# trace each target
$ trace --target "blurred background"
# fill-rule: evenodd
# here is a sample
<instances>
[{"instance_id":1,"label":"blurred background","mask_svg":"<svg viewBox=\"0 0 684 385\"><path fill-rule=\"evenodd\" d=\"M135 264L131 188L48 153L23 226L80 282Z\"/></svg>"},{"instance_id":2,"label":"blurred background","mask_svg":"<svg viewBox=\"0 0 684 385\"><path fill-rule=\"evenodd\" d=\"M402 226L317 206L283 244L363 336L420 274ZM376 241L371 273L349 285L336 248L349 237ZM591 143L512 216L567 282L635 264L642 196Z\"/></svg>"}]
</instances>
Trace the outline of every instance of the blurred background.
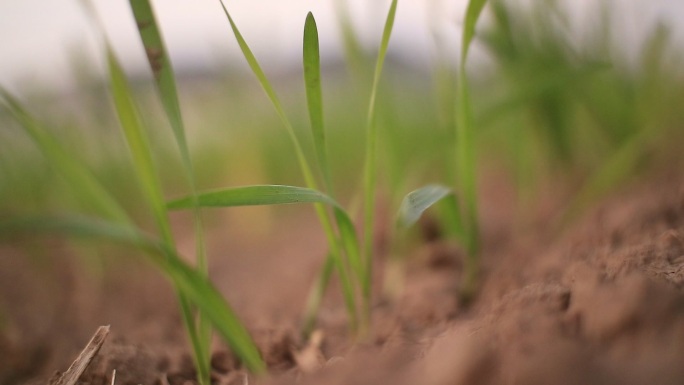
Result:
<instances>
[{"instance_id":1,"label":"blurred background","mask_svg":"<svg viewBox=\"0 0 684 385\"><path fill-rule=\"evenodd\" d=\"M69 86L74 80L74 62L84 61L101 72L102 56L95 30L83 11L79 0L53 0L49 2L34 0L5 0L0 5L0 83L14 89L33 83L42 86ZM329 58L339 58L342 53L342 41L336 19L340 7L347 8L354 28L364 46L369 49L377 45L387 2L357 0L291 1L265 0L256 1L228 0L227 4L258 57L268 64L299 66L301 46L301 32L306 12L313 11L318 21L323 49L322 54ZM154 2L175 65L179 69L199 71L222 69L227 62L241 65L241 60L218 1L164 0ZM573 38L587 33L595 19L596 10L603 5L610 10L616 41L632 54L636 53L655 23L662 21L671 27L674 38L681 45L684 41L684 3L678 0L628 1L563 0L557 2L567 11ZM392 50L406 59L425 65L431 62L434 46L431 34L436 33L446 40L444 48L456 51L460 26L465 8L466 0L403 0L398 10L396 29L392 40ZM144 58L127 1L92 0L107 28L107 32L127 66L134 71L145 71ZM529 7L548 1L508 0L504 3L513 7ZM483 26L491 22L484 19Z\"/></svg>"}]
</instances>

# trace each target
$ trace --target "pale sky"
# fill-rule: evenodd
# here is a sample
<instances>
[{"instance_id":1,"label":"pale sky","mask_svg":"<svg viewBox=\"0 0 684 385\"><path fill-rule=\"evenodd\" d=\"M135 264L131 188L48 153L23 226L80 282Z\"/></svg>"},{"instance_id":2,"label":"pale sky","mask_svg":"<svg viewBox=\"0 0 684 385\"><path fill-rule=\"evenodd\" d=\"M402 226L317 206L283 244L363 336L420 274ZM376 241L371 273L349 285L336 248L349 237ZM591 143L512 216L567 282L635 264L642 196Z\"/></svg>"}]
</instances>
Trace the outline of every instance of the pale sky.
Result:
<instances>
[{"instance_id":1,"label":"pale sky","mask_svg":"<svg viewBox=\"0 0 684 385\"><path fill-rule=\"evenodd\" d=\"M85 58L97 69L103 68L101 50L92 27L81 8L78 0L0 0L0 84L14 90L27 83L60 87L69 85L73 78L72 58L78 56ZM257 56L269 66L277 66L284 62L295 63L301 56L301 39L304 20L308 11L313 11L318 23L323 55L340 52L339 38L334 13L334 0L225 0L227 5L243 34ZM229 59L242 63L227 21L217 0L152 0L173 62L177 68L192 62L213 69ZM458 32L466 4L466 0L399 0L398 12L390 49L408 53L418 60L428 62L432 54L431 28L436 28L457 47ZM660 16L670 21L678 41L684 42L684 0L611 0L620 31L628 42L639 42L650 25ZM127 0L92 0L105 24L108 35L128 69L135 69L144 64L144 55L138 39ZM352 12L356 27L367 47L375 46L379 40L389 0L346 0ZM565 0L577 20L584 20L588 9L587 4L596 4L595 0ZM518 2L529 2L535 0L510 0Z\"/></svg>"}]
</instances>

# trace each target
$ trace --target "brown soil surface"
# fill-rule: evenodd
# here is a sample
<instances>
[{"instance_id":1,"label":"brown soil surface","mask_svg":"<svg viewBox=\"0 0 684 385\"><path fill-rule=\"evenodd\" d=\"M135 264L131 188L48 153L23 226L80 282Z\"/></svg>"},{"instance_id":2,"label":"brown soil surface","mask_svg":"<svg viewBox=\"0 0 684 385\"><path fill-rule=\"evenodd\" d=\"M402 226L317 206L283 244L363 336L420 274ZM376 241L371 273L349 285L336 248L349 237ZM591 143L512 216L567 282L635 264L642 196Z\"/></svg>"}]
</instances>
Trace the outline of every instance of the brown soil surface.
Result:
<instances>
[{"instance_id":1,"label":"brown soil surface","mask_svg":"<svg viewBox=\"0 0 684 385\"><path fill-rule=\"evenodd\" d=\"M209 233L213 280L247 324L271 369L268 378L250 378L218 340L212 360L213 380L220 384L684 384L684 180L676 173L623 188L591 209L561 233L553 224L560 199L551 192L540 200L540 210L521 224L516 219L511 190L493 183L483 186L482 212L484 245L480 293L469 307L460 302L456 294L462 270L462 255L458 247L437 239L419 245L408 261L403 291L394 298L381 296L378 284L371 331L365 342L353 344L347 332L345 313L334 284L319 317L318 341L307 344L297 334L306 297L327 248L314 219L293 209L278 226L286 231L268 232L266 237L249 234L234 220L226 220ZM75 248L57 240L49 240L49 249L31 253L12 245L0 246L0 384L46 383L54 371L66 369L99 325L111 325L111 334L97 357L82 379L83 383L108 384L115 368L117 384L188 384L195 376L172 289L152 268L119 250L108 250L104 258L88 258L88 247ZM180 245L185 251L192 247L190 241ZM384 263L379 263L376 269L380 278Z\"/></svg>"}]
</instances>

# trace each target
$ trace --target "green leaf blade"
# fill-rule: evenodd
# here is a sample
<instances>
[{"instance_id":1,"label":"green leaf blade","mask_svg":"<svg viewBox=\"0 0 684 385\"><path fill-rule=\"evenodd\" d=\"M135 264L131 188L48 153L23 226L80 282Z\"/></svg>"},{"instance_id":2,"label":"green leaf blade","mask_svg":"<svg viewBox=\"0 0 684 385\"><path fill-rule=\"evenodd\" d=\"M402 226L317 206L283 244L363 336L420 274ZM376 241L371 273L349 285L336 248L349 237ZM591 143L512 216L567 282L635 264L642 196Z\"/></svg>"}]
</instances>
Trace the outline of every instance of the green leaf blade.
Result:
<instances>
[{"instance_id":1,"label":"green leaf blade","mask_svg":"<svg viewBox=\"0 0 684 385\"><path fill-rule=\"evenodd\" d=\"M231 207L244 206L267 205L293 204L300 203L324 203L335 207L339 207L338 203L328 196L318 191L312 189L300 187L279 185L254 185L206 192L198 194L197 198L200 206L205 207ZM167 203L168 208L172 210L181 209L187 209L192 207L192 197L184 197Z\"/></svg>"},{"instance_id":2,"label":"green leaf blade","mask_svg":"<svg viewBox=\"0 0 684 385\"><path fill-rule=\"evenodd\" d=\"M470 0L467 7L462 42L462 50L461 62L465 63L470 46L475 34L475 27L482 11L488 0Z\"/></svg>"},{"instance_id":3,"label":"green leaf blade","mask_svg":"<svg viewBox=\"0 0 684 385\"><path fill-rule=\"evenodd\" d=\"M129 0L134 15L141 40L143 44L150 67L153 73L159 96L171 126L181 158L185 175L189 185L192 196L196 196L197 190L197 183L188 145L185 128L182 117L174 72L168 51L165 46L159 26L149 0ZM207 323L200 319L198 332L189 329L191 339L195 348L200 384L205 385L210 383L210 367L208 358L210 351L211 330ZM197 208L194 212L196 255L197 264L199 270L206 273L208 269L208 264L204 242L204 228L200 212Z\"/></svg>"},{"instance_id":4,"label":"green leaf blade","mask_svg":"<svg viewBox=\"0 0 684 385\"><path fill-rule=\"evenodd\" d=\"M314 16L310 11L306 17L303 42L303 62L307 101L308 110L316 154L324 177L327 191L331 193L331 179L326 148L325 132L323 114L323 104L321 78L320 57L318 32Z\"/></svg>"},{"instance_id":5,"label":"green leaf blade","mask_svg":"<svg viewBox=\"0 0 684 385\"><path fill-rule=\"evenodd\" d=\"M158 89L162 103L170 122L183 157L184 163L189 159L185 131L180 108L178 95L173 68L151 5L148 0L129 0L150 67L153 73L156 85Z\"/></svg>"},{"instance_id":6,"label":"green leaf blade","mask_svg":"<svg viewBox=\"0 0 684 385\"><path fill-rule=\"evenodd\" d=\"M406 195L401 204L397 217L397 224L399 228L405 229L415 224L426 210L446 197L453 194L452 190L444 186L434 184L428 185L413 191Z\"/></svg>"},{"instance_id":7,"label":"green leaf blade","mask_svg":"<svg viewBox=\"0 0 684 385\"><path fill-rule=\"evenodd\" d=\"M377 153L378 131L376 120L376 101L379 82L388 48L396 14L398 0L392 0L386 19L375 68L367 118L366 147L366 156L364 168L364 246L362 255L364 267L363 279L364 285L365 315L368 319L370 312L370 306L372 267L373 253L375 197L377 185Z\"/></svg>"},{"instance_id":8,"label":"green leaf blade","mask_svg":"<svg viewBox=\"0 0 684 385\"><path fill-rule=\"evenodd\" d=\"M111 91L118 117L133 159L136 173L145 193L145 197L150 204L163 237L168 243L173 243L173 236L171 232L161 186L153 160L152 153L144 127L125 75L118 61L110 47L107 47L107 57L110 73L110 79Z\"/></svg>"}]
</instances>

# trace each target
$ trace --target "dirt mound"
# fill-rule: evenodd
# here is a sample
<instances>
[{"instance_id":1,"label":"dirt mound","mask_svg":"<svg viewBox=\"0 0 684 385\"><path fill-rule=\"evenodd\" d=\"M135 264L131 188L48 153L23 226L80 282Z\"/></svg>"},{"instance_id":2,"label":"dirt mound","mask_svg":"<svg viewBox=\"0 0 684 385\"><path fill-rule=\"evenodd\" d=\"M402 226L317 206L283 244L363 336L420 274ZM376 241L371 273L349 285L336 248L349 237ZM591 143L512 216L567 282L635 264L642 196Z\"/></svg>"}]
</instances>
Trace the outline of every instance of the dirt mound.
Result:
<instances>
[{"instance_id":1,"label":"dirt mound","mask_svg":"<svg viewBox=\"0 0 684 385\"><path fill-rule=\"evenodd\" d=\"M485 218L482 286L478 297L469 307L459 302L457 293L461 268L459 248L434 238L409 259L403 292L393 299L378 297L373 314L372 329L366 343L351 344L339 295L333 287L320 314L318 340L306 344L297 333L307 289L322 261L325 243L310 235L320 233L310 218L293 217L289 234L274 235L269 243L255 243L244 237L227 238L218 229L210 243L213 255L218 255L211 276L251 329L272 373L266 378L249 378L234 357L217 343L212 360L212 381L217 384L265 383L270 384L476 384L679 384L684 382L684 294L684 193L675 178L628 189L601 204L559 237L556 229L541 222L520 233L500 232L509 225ZM89 269L62 250L59 257L32 263L23 253L8 246L0 254L0 282L5 326L0 337L0 384L12 384L38 378L45 382L53 370L65 369L99 324L112 324L112 334L81 381L90 384L108 384L116 368L118 385L137 384L177 385L192 383L195 375L171 291L155 272L133 260L119 261L97 280L82 270Z\"/></svg>"}]
</instances>

